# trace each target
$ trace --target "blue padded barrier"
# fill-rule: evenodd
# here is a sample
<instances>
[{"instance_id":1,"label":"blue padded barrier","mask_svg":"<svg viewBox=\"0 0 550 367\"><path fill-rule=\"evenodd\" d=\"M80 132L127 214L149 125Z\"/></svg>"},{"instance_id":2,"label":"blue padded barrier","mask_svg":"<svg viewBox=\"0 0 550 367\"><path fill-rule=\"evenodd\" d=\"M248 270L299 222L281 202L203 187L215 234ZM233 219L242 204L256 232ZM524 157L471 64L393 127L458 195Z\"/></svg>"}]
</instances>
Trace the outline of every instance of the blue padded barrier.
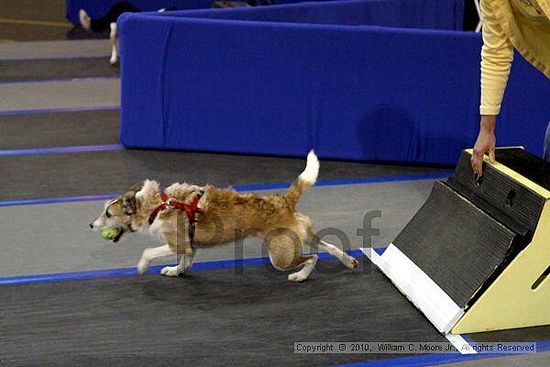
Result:
<instances>
[{"instance_id":1,"label":"blue padded barrier","mask_svg":"<svg viewBox=\"0 0 550 367\"><path fill-rule=\"evenodd\" d=\"M307 3L266 8L218 10L205 15L196 15L201 11L175 12L176 16L151 14L125 14L119 20L122 62L121 141L126 147L223 152L291 156L302 156L314 147L321 157L338 159L438 164L455 164L462 148L473 146L478 127L480 35L466 32L396 28L375 26L326 24L328 18L346 22L335 11L334 3ZM518 55L514 65L498 127L498 144L503 145L524 145L531 151L541 154L544 130L550 117L550 84ZM369 12L368 4L375 5L378 1L357 0L337 2L354 8L354 25L380 22L384 15ZM420 27L425 23L421 14L434 14L433 6L449 6L449 3L416 0L419 14L410 14ZM264 21L275 13L278 20ZM366 7L364 11L356 12L358 4ZM415 0L403 0L407 7ZM406 26L415 27L415 21L410 21ZM293 8L292 12L284 12L285 7Z\"/></svg>"},{"instance_id":2,"label":"blue padded barrier","mask_svg":"<svg viewBox=\"0 0 550 367\"><path fill-rule=\"evenodd\" d=\"M221 9L214 11L201 9L161 14L165 16L210 19L217 19L312 24L357 25L376 25L390 27L453 30L463 30L464 4L462 0L443 0L437 3L429 0L348 0L346 1L332 1L321 3L315 1L274 7L252 7L244 9Z\"/></svg>"}]
</instances>

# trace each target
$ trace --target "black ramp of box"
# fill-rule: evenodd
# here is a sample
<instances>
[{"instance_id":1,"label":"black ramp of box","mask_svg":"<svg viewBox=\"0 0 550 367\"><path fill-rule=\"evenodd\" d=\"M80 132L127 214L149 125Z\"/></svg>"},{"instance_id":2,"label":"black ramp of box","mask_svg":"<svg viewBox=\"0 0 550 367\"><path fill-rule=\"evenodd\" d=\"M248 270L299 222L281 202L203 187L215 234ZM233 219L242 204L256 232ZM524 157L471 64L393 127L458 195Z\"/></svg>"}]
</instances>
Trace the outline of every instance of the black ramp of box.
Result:
<instances>
[{"instance_id":1,"label":"black ramp of box","mask_svg":"<svg viewBox=\"0 0 550 367\"><path fill-rule=\"evenodd\" d=\"M437 180L427 201L394 241L394 245L430 277L459 307L465 307L471 299L503 261L517 235L509 229L478 208L471 202L453 190L445 183Z\"/></svg>"}]
</instances>

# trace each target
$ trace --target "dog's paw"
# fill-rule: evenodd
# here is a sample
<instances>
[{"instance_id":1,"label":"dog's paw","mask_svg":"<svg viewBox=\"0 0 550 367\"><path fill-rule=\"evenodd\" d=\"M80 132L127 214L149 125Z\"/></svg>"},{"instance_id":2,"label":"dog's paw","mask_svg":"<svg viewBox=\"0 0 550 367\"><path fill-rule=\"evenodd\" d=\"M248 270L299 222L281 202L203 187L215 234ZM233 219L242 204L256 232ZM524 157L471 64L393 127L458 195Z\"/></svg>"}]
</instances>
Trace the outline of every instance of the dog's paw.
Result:
<instances>
[{"instance_id":1,"label":"dog's paw","mask_svg":"<svg viewBox=\"0 0 550 367\"><path fill-rule=\"evenodd\" d=\"M351 257L350 256L347 262L346 266L351 269L357 269L359 265L358 261L355 258Z\"/></svg>"},{"instance_id":2,"label":"dog's paw","mask_svg":"<svg viewBox=\"0 0 550 367\"><path fill-rule=\"evenodd\" d=\"M297 272L288 275L288 280L292 282L302 282L306 280L307 278L308 277L299 272Z\"/></svg>"},{"instance_id":3,"label":"dog's paw","mask_svg":"<svg viewBox=\"0 0 550 367\"><path fill-rule=\"evenodd\" d=\"M179 271L177 266L166 266L161 270L160 274L166 276L172 277L176 277L179 275Z\"/></svg>"},{"instance_id":4,"label":"dog's paw","mask_svg":"<svg viewBox=\"0 0 550 367\"><path fill-rule=\"evenodd\" d=\"M150 262L142 258L139 262L138 261L137 267L139 274L143 274L148 270L150 263Z\"/></svg>"},{"instance_id":5,"label":"dog's paw","mask_svg":"<svg viewBox=\"0 0 550 367\"><path fill-rule=\"evenodd\" d=\"M109 61L111 65L117 67L115 66L119 66L119 60L117 56L111 56L110 60Z\"/></svg>"}]
</instances>

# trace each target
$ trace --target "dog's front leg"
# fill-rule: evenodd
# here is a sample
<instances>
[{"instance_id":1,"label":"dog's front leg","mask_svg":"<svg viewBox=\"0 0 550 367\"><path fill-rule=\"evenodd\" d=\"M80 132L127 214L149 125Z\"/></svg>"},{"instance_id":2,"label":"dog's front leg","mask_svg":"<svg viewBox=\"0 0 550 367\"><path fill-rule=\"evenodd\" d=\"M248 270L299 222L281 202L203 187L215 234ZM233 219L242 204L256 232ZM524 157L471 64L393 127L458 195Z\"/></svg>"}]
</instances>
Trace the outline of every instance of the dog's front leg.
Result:
<instances>
[{"instance_id":1,"label":"dog's front leg","mask_svg":"<svg viewBox=\"0 0 550 367\"><path fill-rule=\"evenodd\" d=\"M161 275L170 276L178 276L183 273L187 271L192 265L195 253L195 249L190 247L186 247L183 252L182 256L178 265L174 266L168 266L164 267L161 271Z\"/></svg>"},{"instance_id":2,"label":"dog's front leg","mask_svg":"<svg viewBox=\"0 0 550 367\"><path fill-rule=\"evenodd\" d=\"M141 258L137 265L139 273L142 274L146 272L149 266L151 261L156 258L163 257L175 254L169 245L165 245L160 247L152 248L147 248L144 250Z\"/></svg>"}]
</instances>

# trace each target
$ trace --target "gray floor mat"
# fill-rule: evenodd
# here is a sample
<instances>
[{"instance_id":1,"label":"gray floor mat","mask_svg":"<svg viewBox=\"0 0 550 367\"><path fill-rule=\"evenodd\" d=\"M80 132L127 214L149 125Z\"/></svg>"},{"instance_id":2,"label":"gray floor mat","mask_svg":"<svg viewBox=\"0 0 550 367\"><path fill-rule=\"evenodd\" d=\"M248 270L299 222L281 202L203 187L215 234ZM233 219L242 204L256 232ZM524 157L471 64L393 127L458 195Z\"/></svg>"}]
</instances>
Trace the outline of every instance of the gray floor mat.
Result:
<instances>
[{"instance_id":1,"label":"gray floor mat","mask_svg":"<svg viewBox=\"0 0 550 367\"><path fill-rule=\"evenodd\" d=\"M94 108L101 108L107 106L111 107L120 105L120 83L119 79L81 79L65 81L45 82L7 83L2 84L0 90L0 113L6 114L8 111L12 113L18 112L19 113L31 110L51 110L77 108L80 110Z\"/></svg>"},{"instance_id":2,"label":"gray floor mat","mask_svg":"<svg viewBox=\"0 0 550 367\"><path fill-rule=\"evenodd\" d=\"M24 149L92 145L119 144L119 140L120 110L100 110L98 111L64 112L56 113L32 114L5 116L0 116L0 150Z\"/></svg>"},{"instance_id":3,"label":"gray floor mat","mask_svg":"<svg viewBox=\"0 0 550 367\"><path fill-rule=\"evenodd\" d=\"M0 60L15 60L38 59L54 59L81 58L110 57L111 48L110 47L110 40L92 40L70 41L49 41L27 42L10 42L0 43Z\"/></svg>"},{"instance_id":4,"label":"gray floor mat","mask_svg":"<svg viewBox=\"0 0 550 367\"><path fill-rule=\"evenodd\" d=\"M52 197L103 194L122 191L139 181L148 178L157 180L163 185L168 185L174 182L183 182L221 186L293 181L305 167L305 159L298 159L177 152L130 150L24 156L0 157L0 172L8 173L0 176L0 201ZM439 168L390 166L321 160L320 180L446 172Z\"/></svg>"},{"instance_id":5,"label":"gray floor mat","mask_svg":"<svg viewBox=\"0 0 550 367\"><path fill-rule=\"evenodd\" d=\"M110 65L107 57L99 57L97 58L59 59L27 60L0 60L0 81L7 81L51 80L99 77L119 77L120 73L120 69Z\"/></svg>"},{"instance_id":6,"label":"gray floor mat","mask_svg":"<svg viewBox=\"0 0 550 367\"><path fill-rule=\"evenodd\" d=\"M6 22L0 22L0 38L13 41L45 40L66 39L66 33L71 29L71 25L65 18L65 9L66 5L64 0L2 0L0 10L0 18L4 18L10 20L18 20L26 23L17 24ZM47 23L33 24L33 22L46 22Z\"/></svg>"},{"instance_id":7,"label":"gray floor mat","mask_svg":"<svg viewBox=\"0 0 550 367\"><path fill-rule=\"evenodd\" d=\"M412 354L335 353L323 354L294 354L294 342L447 342L444 338L389 281L363 257L357 270L345 269L334 260L321 262L332 269L341 268L339 272L316 270L307 282L299 284L288 282L286 272L275 271L268 265L246 267L239 273L232 268L196 272L180 278L170 278L152 275L77 281L71 281L2 287L0 328L0 360L12 366L32 365L49 366L100 365L119 366L166 366L170 365L207 366L233 365L238 366L325 366L408 357ZM509 341L523 341L525 335L533 335L528 328L507 332ZM534 335L548 334L549 327Z\"/></svg>"},{"instance_id":8,"label":"gray floor mat","mask_svg":"<svg viewBox=\"0 0 550 367\"><path fill-rule=\"evenodd\" d=\"M101 269L135 267L144 248L163 245L158 239L142 234L127 234L116 245L103 239L95 232L90 231L88 224L98 216L103 209L103 201L22 206L0 207L0 221L3 225L3 234L0 240L0 276L70 272ZM429 194L432 180L361 185L314 187L304 194L297 209L313 218L316 231L324 233L324 239L342 248L356 248L367 245L385 246L393 240L424 202ZM197 251L196 262L206 261L267 256L260 239L250 238L244 241L242 249L232 244ZM380 216L373 219L372 228L377 229L379 234L373 233L372 241L368 237L365 242L357 230L363 228L365 215L374 210L380 210ZM156 260L153 264L164 264L177 262L174 256ZM258 195L269 195L283 190L258 191Z\"/></svg>"},{"instance_id":9,"label":"gray floor mat","mask_svg":"<svg viewBox=\"0 0 550 367\"><path fill-rule=\"evenodd\" d=\"M169 365L206 366L232 365L237 366L322 366L393 357L385 354L294 354L294 341L446 341L431 325L391 284L382 274L366 265L364 270L353 271L347 270L333 274L317 271L305 284L288 283L285 272L276 272L265 266L246 267L241 275L230 269L197 272L185 278L168 278L157 276L132 277L3 287L0 308L3 316L0 320L0 360L7 361L13 366L37 363L41 365L86 365L97 363L113 366ZM21 345L33 347L21 351Z\"/></svg>"},{"instance_id":10,"label":"gray floor mat","mask_svg":"<svg viewBox=\"0 0 550 367\"><path fill-rule=\"evenodd\" d=\"M66 27L46 27L38 25L26 24L0 24L0 33L2 36L2 40L11 41L35 41L39 40L50 41L67 39L67 33L71 30L71 26L68 23Z\"/></svg>"}]
</instances>

